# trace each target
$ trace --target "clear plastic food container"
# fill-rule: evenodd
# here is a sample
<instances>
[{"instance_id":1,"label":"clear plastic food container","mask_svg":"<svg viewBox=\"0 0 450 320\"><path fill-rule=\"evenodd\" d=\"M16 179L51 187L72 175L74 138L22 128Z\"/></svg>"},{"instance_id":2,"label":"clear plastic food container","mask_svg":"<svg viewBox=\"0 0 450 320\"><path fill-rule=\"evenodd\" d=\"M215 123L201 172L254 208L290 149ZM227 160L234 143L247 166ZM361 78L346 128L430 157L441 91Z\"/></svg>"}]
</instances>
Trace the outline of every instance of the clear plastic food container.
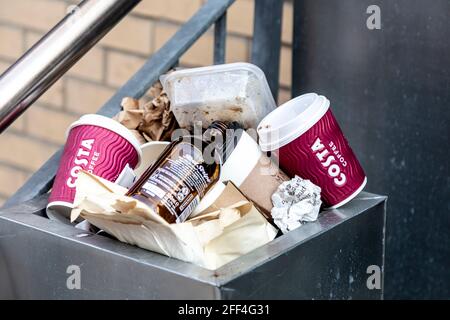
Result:
<instances>
[{"instance_id":1,"label":"clear plastic food container","mask_svg":"<svg viewBox=\"0 0 450 320\"><path fill-rule=\"evenodd\" d=\"M259 122L269 113L277 107L263 71L255 65L248 63L232 63L205 67L179 70L169 74L161 76L160 80L171 102L171 108L181 128L189 128L200 121L205 129L215 120L228 121L237 121L246 128L256 128Z\"/></svg>"}]
</instances>

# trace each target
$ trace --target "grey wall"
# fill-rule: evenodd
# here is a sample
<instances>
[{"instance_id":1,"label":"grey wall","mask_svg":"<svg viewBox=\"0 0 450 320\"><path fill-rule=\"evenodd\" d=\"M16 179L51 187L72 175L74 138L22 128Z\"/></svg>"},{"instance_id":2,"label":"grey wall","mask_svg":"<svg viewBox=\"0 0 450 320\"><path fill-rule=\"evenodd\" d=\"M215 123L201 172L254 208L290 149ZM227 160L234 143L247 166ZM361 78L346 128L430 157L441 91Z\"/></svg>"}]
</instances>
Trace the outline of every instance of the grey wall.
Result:
<instances>
[{"instance_id":1,"label":"grey wall","mask_svg":"<svg viewBox=\"0 0 450 320\"><path fill-rule=\"evenodd\" d=\"M368 176L368 191L389 195L387 229L385 298L450 298L450 181L448 169L449 158L450 78L450 0L296 0L296 41L294 53L294 95L314 91L326 95L331 101L331 106L355 152L359 157ZM369 16L366 12L367 6L377 4L381 9L382 30L367 30L366 21Z\"/></svg>"}]
</instances>

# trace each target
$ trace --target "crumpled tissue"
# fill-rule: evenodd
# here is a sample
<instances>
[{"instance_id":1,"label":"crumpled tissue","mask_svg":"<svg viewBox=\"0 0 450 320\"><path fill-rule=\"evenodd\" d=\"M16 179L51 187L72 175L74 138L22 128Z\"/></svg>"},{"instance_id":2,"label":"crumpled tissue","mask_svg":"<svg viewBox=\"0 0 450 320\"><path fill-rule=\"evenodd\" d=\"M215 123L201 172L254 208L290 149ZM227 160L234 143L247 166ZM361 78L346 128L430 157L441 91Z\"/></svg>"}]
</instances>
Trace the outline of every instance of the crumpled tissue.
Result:
<instances>
[{"instance_id":1,"label":"crumpled tissue","mask_svg":"<svg viewBox=\"0 0 450 320\"><path fill-rule=\"evenodd\" d=\"M271 198L274 206L271 211L271 214L275 224L280 228L283 233L286 233L299 227L305 222L311 222L317 220L322 202L320 198L321 188L312 183L310 180L305 180L297 176L294 177L294 178L281 184Z\"/></svg>"}]
</instances>

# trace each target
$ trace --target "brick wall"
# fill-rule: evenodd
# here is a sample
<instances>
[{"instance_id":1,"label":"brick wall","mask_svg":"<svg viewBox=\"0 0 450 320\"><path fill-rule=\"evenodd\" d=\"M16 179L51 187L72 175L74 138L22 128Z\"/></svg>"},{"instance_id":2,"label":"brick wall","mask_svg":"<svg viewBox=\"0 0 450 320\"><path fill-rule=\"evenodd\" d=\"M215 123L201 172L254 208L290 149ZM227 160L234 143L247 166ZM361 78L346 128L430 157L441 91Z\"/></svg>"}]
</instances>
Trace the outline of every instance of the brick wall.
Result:
<instances>
[{"instance_id":1,"label":"brick wall","mask_svg":"<svg viewBox=\"0 0 450 320\"><path fill-rule=\"evenodd\" d=\"M160 48L174 33L180 25L199 9L204 0L143 0L136 8L42 97L0 137L0 205L36 170L64 143L64 133L68 125L77 119L81 114L94 112L104 104L108 99L144 62L149 56ZM69 5L78 2L70 0L0 0L0 74L58 21L63 17ZM253 23L254 0L237 0L230 10L228 16L227 62L249 61ZM292 3L286 2L284 6L283 42L280 78L281 85L279 103L289 99L291 59L292 19ZM180 59L181 66L198 66L212 63L213 51L213 34L211 29Z\"/></svg>"}]
</instances>

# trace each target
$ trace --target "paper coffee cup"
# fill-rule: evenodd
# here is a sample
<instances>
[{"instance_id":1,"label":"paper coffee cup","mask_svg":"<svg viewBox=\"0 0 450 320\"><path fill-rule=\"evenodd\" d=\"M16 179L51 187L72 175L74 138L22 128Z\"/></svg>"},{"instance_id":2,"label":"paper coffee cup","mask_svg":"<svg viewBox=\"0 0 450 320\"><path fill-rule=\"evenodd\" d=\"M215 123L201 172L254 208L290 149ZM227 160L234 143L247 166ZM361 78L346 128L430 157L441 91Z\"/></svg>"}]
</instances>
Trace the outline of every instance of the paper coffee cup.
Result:
<instances>
[{"instance_id":1,"label":"paper coffee cup","mask_svg":"<svg viewBox=\"0 0 450 320\"><path fill-rule=\"evenodd\" d=\"M68 223L75 195L75 183L80 170L84 170L110 181L114 182L121 173L127 164L133 169L138 166L141 158L141 149L138 141L126 127L108 117L92 114L83 116L68 128L66 135L67 139L53 186L47 207L47 215L52 219L56 219Z\"/></svg>"},{"instance_id":2,"label":"paper coffee cup","mask_svg":"<svg viewBox=\"0 0 450 320\"><path fill-rule=\"evenodd\" d=\"M261 150L258 144L247 132L242 130L236 145L222 166L219 182L206 194L191 216L195 216L212 206L219 197L225 188L225 185L221 182L230 181L234 183L247 198L251 200L266 214L269 215L272 207L271 197L281 183L289 179Z\"/></svg>"},{"instance_id":3,"label":"paper coffee cup","mask_svg":"<svg viewBox=\"0 0 450 320\"><path fill-rule=\"evenodd\" d=\"M303 95L291 100L279 107L264 118L258 127L259 142L263 151L274 151L278 152L280 166L290 176L298 175L302 178L310 180L322 189L322 201L330 208L338 208L354 198L366 185L367 179L360 164L348 143L330 109L330 103L328 99L313 93Z\"/></svg>"}]
</instances>

